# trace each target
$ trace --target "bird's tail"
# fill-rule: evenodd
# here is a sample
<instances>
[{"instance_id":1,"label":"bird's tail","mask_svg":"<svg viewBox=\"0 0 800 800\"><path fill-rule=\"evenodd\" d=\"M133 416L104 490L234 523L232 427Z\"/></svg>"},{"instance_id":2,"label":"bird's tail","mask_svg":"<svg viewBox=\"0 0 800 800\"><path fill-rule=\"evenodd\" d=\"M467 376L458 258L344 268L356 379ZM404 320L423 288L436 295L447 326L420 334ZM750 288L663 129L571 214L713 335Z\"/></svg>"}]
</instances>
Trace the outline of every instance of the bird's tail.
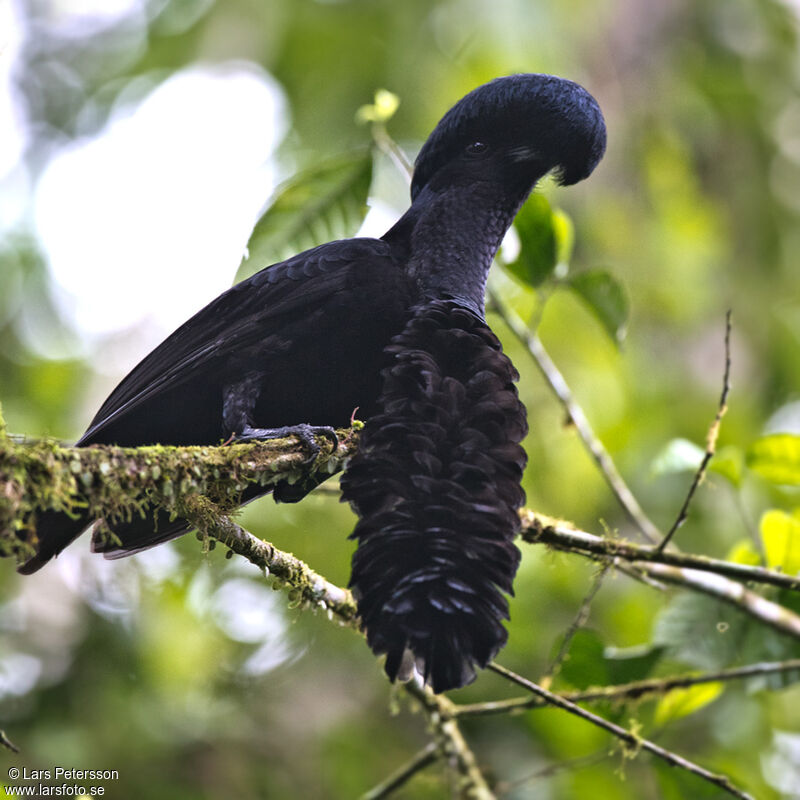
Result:
<instances>
[{"instance_id":1,"label":"bird's tail","mask_svg":"<svg viewBox=\"0 0 800 800\"><path fill-rule=\"evenodd\" d=\"M20 574L28 575L37 571L65 548L85 530L91 522L91 518L82 515L72 516L64 512L48 510L40 512L36 518L36 554L16 568Z\"/></svg>"},{"instance_id":2,"label":"bird's tail","mask_svg":"<svg viewBox=\"0 0 800 800\"><path fill-rule=\"evenodd\" d=\"M119 521L93 528L91 547L92 552L103 553L106 558L115 559L131 555L183 535L190 527L189 523L179 518L173 518L166 510L150 508L143 516L136 516L126 521ZM92 524L93 517L85 515L74 517L62 512L47 510L39 513L36 520L36 554L16 569L21 574L28 575L37 571L61 552Z\"/></svg>"},{"instance_id":3,"label":"bird's tail","mask_svg":"<svg viewBox=\"0 0 800 800\"><path fill-rule=\"evenodd\" d=\"M527 431L525 410L513 385L519 376L485 321L453 300L435 300L417 307L402 333L386 348L391 364L384 370L379 414L371 417L362 434L359 448L342 481L343 496L361 517L352 536L358 539L351 580L369 645L376 654L386 653L385 671L393 681L410 657L435 692L463 686L474 679L476 666L485 667L505 643L508 636L501 621L509 617L505 593L510 594L520 555L513 541L520 524L517 512L525 499L520 483L527 456L519 444Z\"/></svg>"},{"instance_id":4,"label":"bird's tail","mask_svg":"<svg viewBox=\"0 0 800 800\"><path fill-rule=\"evenodd\" d=\"M92 529L91 552L102 553L108 560L126 557L182 536L193 526L181 517L175 517L165 509L149 507L140 515L133 515L130 519L107 522ZM93 521L93 517L86 515L75 517L62 512L47 510L39 513L36 520L36 554L16 569L21 574L31 574L37 571L74 541ZM297 502L322 481L314 479L302 484L279 484L275 491L276 499L282 502ZM259 485L246 487L239 502L244 505L270 491Z\"/></svg>"}]
</instances>

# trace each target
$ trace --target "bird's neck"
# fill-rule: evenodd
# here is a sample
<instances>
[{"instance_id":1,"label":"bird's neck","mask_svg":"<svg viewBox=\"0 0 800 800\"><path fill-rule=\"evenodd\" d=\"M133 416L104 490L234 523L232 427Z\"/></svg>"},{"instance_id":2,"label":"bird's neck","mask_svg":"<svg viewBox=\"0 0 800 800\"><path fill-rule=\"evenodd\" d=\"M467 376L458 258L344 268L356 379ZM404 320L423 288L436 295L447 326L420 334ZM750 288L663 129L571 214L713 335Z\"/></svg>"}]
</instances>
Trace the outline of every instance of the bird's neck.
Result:
<instances>
[{"instance_id":1,"label":"bird's neck","mask_svg":"<svg viewBox=\"0 0 800 800\"><path fill-rule=\"evenodd\" d=\"M407 212L383 238L402 253L410 276L414 279L425 297L454 296L483 318L486 283L491 263L527 192L514 197L499 193L491 184L469 186L437 194L425 187Z\"/></svg>"}]
</instances>

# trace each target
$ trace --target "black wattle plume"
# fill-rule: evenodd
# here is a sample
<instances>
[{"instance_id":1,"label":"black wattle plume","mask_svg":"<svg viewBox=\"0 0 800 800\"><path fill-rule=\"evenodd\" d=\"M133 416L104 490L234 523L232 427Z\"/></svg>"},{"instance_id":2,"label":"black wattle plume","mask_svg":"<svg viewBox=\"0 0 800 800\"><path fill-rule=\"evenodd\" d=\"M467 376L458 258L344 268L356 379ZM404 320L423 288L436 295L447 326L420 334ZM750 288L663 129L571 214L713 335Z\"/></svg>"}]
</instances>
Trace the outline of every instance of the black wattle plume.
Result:
<instances>
[{"instance_id":1,"label":"black wattle plume","mask_svg":"<svg viewBox=\"0 0 800 800\"><path fill-rule=\"evenodd\" d=\"M484 320L451 299L426 302L413 309L408 324L386 349L391 364L384 369L379 413L370 418L363 432L360 447L342 480L343 496L361 517L352 536L358 539L351 580L369 645L376 654L386 653L386 673L394 681L410 650L421 674L436 692L462 686L474 680L476 665L484 668L506 642L507 634L501 620L509 618L505 593L510 594L520 555L513 539L520 526L517 511L525 499L520 483L527 457L519 443L527 431L526 414L513 383L519 376Z\"/></svg>"}]
</instances>

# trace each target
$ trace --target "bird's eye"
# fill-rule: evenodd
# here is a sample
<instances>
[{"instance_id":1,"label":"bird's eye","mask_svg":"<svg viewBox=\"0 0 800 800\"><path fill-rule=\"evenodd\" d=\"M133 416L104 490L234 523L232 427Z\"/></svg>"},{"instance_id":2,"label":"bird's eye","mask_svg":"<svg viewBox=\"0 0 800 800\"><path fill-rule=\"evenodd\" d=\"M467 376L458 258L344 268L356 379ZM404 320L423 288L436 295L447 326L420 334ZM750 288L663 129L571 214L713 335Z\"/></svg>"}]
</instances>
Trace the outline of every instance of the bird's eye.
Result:
<instances>
[{"instance_id":1,"label":"bird's eye","mask_svg":"<svg viewBox=\"0 0 800 800\"><path fill-rule=\"evenodd\" d=\"M485 154L488 151L489 147L485 142L479 141L474 141L467 146L465 151L467 155L472 156L477 156Z\"/></svg>"}]
</instances>

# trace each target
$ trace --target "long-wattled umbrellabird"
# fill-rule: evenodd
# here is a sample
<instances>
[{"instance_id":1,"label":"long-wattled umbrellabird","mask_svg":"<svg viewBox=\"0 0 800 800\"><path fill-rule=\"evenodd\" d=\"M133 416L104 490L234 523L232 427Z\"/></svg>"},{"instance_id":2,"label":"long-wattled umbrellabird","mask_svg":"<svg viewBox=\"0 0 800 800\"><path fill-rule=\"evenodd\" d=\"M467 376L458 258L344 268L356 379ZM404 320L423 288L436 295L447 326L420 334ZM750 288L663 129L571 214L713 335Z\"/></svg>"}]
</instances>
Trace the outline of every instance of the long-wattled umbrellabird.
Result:
<instances>
[{"instance_id":1,"label":"long-wattled umbrellabird","mask_svg":"<svg viewBox=\"0 0 800 800\"><path fill-rule=\"evenodd\" d=\"M514 216L539 179L553 170L564 186L588 177L605 151L605 125L597 102L577 83L547 75L521 74L497 79L470 92L445 114L418 154L412 181L410 208L383 237L333 241L266 268L222 294L175 331L124 378L102 406L77 445L208 445L298 434L306 442L348 424L355 409L367 423L342 483L343 496L359 515L351 583L369 644L376 654L386 653L385 670L392 680L413 664L437 692L467 684L504 645L507 634L502 624L520 555L513 541L524 496L520 483L526 458L520 444L528 425L514 383L519 376L484 319L485 286L491 262ZM140 519L110 524L115 536L94 537L93 548L115 558L174 538L189 529L187 523L156 510ZM93 522L46 510L37 517L37 554L19 568L25 574L38 570ZM278 485L275 499L297 501L304 491ZM266 490L256 485L245 490L243 503Z\"/></svg>"}]
</instances>

